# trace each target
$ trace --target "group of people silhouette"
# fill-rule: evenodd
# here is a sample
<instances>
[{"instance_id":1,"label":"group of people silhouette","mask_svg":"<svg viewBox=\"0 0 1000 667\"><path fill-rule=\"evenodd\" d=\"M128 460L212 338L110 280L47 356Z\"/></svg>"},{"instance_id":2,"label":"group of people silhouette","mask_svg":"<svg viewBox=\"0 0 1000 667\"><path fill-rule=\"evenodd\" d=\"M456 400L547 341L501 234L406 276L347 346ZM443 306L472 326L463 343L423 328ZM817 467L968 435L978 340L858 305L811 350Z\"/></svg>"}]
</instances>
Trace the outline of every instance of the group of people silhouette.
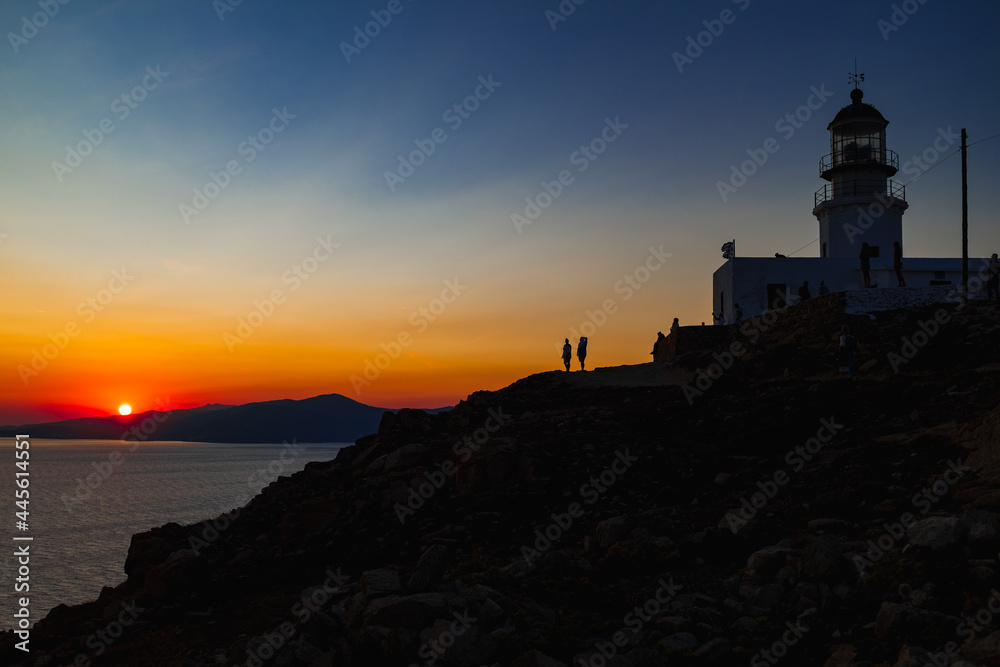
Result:
<instances>
[{"instance_id":1,"label":"group of people silhouette","mask_svg":"<svg viewBox=\"0 0 1000 667\"><path fill-rule=\"evenodd\" d=\"M577 349L577 355L582 371L585 370L585 361L587 353L587 337L580 337ZM565 343L562 349L562 359L565 365L567 372L570 371L572 355L572 346L567 338L565 338Z\"/></svg>"}]
</instances>

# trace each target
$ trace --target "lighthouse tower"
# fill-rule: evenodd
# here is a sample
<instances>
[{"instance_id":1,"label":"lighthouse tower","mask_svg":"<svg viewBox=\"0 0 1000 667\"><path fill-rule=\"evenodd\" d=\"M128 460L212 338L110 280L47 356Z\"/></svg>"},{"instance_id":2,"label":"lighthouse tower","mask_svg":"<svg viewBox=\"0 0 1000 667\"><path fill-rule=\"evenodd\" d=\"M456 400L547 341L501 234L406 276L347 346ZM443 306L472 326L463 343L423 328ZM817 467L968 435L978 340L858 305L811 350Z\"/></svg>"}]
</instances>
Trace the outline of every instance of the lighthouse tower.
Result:
<instances>
[{"instance_id":1,"label":"lighthouse tower","mask_svg":"<svg viewBox=\"0 0 1000 667\"><path fill-rule=\"evenodd\" d=\"M820 160L820 176L830 183L816 192L813 213L820 223L820 258L857 258L863 241L869 243L872 258L881 258L892 263L893 241L902 242L902 216L907 207L904 186L889 179L898 172L898 154L886 148L885 128L889 123L876 108L862 101L863 92L855 86L850 95L852 103L842 108L829 125L831 152Z\"/></svg>"}]
</instances>

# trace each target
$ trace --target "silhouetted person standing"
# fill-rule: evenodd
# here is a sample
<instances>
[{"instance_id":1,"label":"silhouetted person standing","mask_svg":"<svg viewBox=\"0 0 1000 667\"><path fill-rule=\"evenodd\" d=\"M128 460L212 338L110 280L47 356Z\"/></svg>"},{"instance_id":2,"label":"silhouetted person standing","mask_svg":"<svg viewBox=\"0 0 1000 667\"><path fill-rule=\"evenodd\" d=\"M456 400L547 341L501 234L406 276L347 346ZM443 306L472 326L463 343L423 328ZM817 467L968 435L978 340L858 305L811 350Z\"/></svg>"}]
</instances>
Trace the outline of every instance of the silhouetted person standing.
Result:
<instances>
[{"instance_id":1,"label":"silhouetted person standing","mask_svg":"<svg viewBox=\"0 0 1000 667\"><path fill-rule=\"evenodd\" d=\"M1000 299L1000 261L997 253L993 253L991 260L988 266L987 293L988 300L995 300Z\"/></svg>"},{"instance_id":2,"label":"silhouetted person standing","mask_svg":"<svg viewBox=\"0 0 1000 667\"><path fill-rule=\"evenodd\" d=\"M863 242L859 256L860 266L863 276L864 288L871 288L870 271L870 259L871 255L870 248L867 242Z\"/></svg>"},{"instance_id":3,"label":"silhouetted person standing","mask_svg":"<svg viewBox=\"0 0 1000 667\"><path fill-rule=\"evenodd\" d=\"M664 334L662 332L658 332L657 339L654 343L653 350L651 353L653 356L655 362L657 359L657 357L661 349L661 346L665 338Z\"/></svg>"},{"instance_id":4,"label":"silhouetted person standing","mask_svg":"<svg viewBox=\"0 0 1000 667\"><path fill-rule=\"evenodd\" d=\"M679 318L675 317L671 326L669 330L672 334L673 333L679 330Z\"/></svg>"},{"instance_id":5,"label":"silhouetted person standing","mask_svg":"<svg viewBox=\"0 0 1000 667\"><path fill-rule=\"evenodd\" d=\"M562 359L565 365L567 372L570 371L570 367L572 356L572 347L567 338L566 337L565 342L562 351Z\"/></svg>"},{"instance_id":6,"label":"silhouetted person standing","mask_svg":"<svg viewBox=\"0 0 1000 667\"><path fill-rule=\"evenodd\" d=\"M811 295L808 286L808 281L804 281L802 285L798 291L798 295L801 303L811 298Z\"/></svg>"},{"instance_id":7,"label":"silhouetted person standing","mask_svg":"<svg viewBox=\"0 0 1000 667\"><path fill-rule=\"evenodd\" d=\"M830 291L826 284L824 280L821 280L819 285L818 294L821 296L829 293Z\"/></svg>"},{"instance_id":8,"label":"silhouetted person standing","mask_svg":"<svg viewBox=\"0 0 1000 667\"><path fill-rule=\"evenodd\" d=\"M742 322L743 314L742 308L740 307L738 303L734 303L734 312L735 324L739 325Z\"/></svg>"},{"instance_id":9,"label":"silhouetted person standing","mask_svg":"<svg viewBox=\"0 0 1000 667\"><path fill-rule=\"evenodd\" d=\"M585 370L585 360L587 353L587 337L581 337L577 349L577 354L579 361L581 365L581 370Z\"/></svg>"},{"instance_id":10,"label":"silhouetted person standing","mask_svg":"<svg viewBox=\"0 0 1000 667\"><path fill-rule=\"evenodd\" d=\"M897 278L899 287L906 286L902 273L902 252L900 244L898 241L894 241L893 246L893 265Z\"/></svg>"}]
</instances>

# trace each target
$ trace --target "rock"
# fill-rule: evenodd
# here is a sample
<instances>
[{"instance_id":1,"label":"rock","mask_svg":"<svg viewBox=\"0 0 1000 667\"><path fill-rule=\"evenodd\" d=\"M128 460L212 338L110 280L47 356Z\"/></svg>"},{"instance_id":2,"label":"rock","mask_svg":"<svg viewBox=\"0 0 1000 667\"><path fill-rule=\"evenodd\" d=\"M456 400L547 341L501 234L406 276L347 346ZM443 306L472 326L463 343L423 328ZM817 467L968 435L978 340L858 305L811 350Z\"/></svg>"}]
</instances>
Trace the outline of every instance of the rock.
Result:
<instances>
[{"instance_id":1,"label":"rock","mask_svg":"<svg viewBox=\"0 0 1000 667\"><path fill-rule=\"evenodd\" d=\"M751 604L766 609L770 609L777 605L781 600L785 593L785 588L779 584L767 584L760 587L752 598Z\"/></svg>"},{"instance_id":2,"label":"rock","mask_svg":"<svg viewBox=\"0 0 1000 667\"><path fill-rule=\"evenodd\" d=\"M444 616L448 609L447 599L445 595L437 593L421 593L407 596L392 595L376 599L367 605L364 611L364 626L379 625L391 627L401 626L417 630L424 628L431 624L436 617Z\"/></svg>"},{"instance_id":3,"label":"rock","mask_svg":"<svg viewBox=\"0 0 1000 667\"><path fill-rule=\"evenodd\" d=\"M958 542L961 536L961 520L957 517L930 517L914 524L907 529L907 536L911 544L938 550Z\"/></svg>"},{"instance_id":4,"label":"rock","mask_svg":"<svg viewBox=\"0 0 1000 667\"><path fill-rule=\"evenodd\" d=\"M756 630L759 624L755 619L747 616L744 616L737 619L732 626L733 631L746 635L752 635Z\"/></svg>"},{"instance_id":5,"label":"rock","mask_svg":"<svg viewBox=\"0 0 1000 667\"><path fill-rule=\"evenodd\" d=\"M387 454L385 459L384 466L385 470L389 471L402 468L407 469L414 468L422 461L423 457L427 450L423 444L417 443L412 443L399 448Z\"/></svg>"},{"instance_id":6,"label":"rock","mask_svg":"<svg viewBox=\"0 0 1000 667\"><path fill-rule=\"evenodd\" d=\"M427 548L421 556L416 565L408 583L409 588L418 591L424 590L439 582L442 578L449 553L448 548L443 545L435 544Z\"/></svg>"},{"instance_id":7,"label":"rock","mask_svg":"<svg viewBox=\"0 0 1000 667\"><path fill-rule=\"evenodd\" d=\"M747 564L747 569L750 574L757 574L763 576L772 572L776 571L786 564L786 556L791 550L791 544L790 540L771 546L765 547L753 553L748 557Z\"/></svg>"},{"instance_id":8,"label":"rock","mask_svg":"<svg viewBox=\"0 0 1000 667\"><path fill-rule=\"evenodd\" d=\"M615 544L628 538L629 530L629 525L628 518L624 516L619 516L600 522L596 528L596 538L600 547L607 548Z\"/></svg>"},{"instance_id":9,"label":"rock","mask_svg":"<svg viewBox=\"0 0 1000 667\"><path fill-rule=\"evenodd\" d=\"M811 539L804 549L802 565L807 578L824 580L830 578L836 574L843 550L842 543L839 538L829 535L821 535Z\"/></svg>"},{"instance_id":10,"label":"rock","mask_svg":"<svg viewBox=\"0 0 1000 667\"><path fill-rule=\"evenodd\" d=\"M967 541L971 544L986 541L995 541L1000 539L1000 515L982 509L969 509L962 515L962 529L966 534Z\"/></svg>"},{"instance_id":11,"label":"rock","mask_svg":"<svg viewBox=\"0 0 1000 667\"><path fill-rule=\"evenodd\" d=\"M398 571L386 569L376 569L362 572L361 579L362 589L365 603L379 597L384 597L391 594L400 592L402 588Z\"/></svg>"},{"instance_id":12,"label":"rock","mask_svg":"<svg viewBox=\"0 0 1000 667\"><path fill-rule=\"evenodd\" d=\"M659 641L657 645L669 652L680 652L692 650L698 647L700 643L693 633L681 632L669 636Z\"/></svg>"},{"instance_id":13,"label":"rock","mask_svg":"<svg viewBox=\"0 0 1000 667\"><path fill-rule=\"evenodd\" d=\"M724 638L716 638L707 642L697 649L692 655L699 660L705 660L712 662L721 660L729 656L730 652L730 645L728 640Z\"/></svg>"},{"instance_id":14,"label":"rock","mask_svg":"<svg viewBox=\"0 0 1000 667\"><path fill-rule=\"evenodd\" d=\"M857 655L857 649L852 645L839 645L833 652L822 667L849 667L854 663L854 659Z\"/></svg>"},{"instance_id":15,"label":"rock","mask_svg":"<svg viewBox=\"0 0 1000 667\"><path fill-rule=\"evenodd\" d=\"M994 631L993 633L983 638L970 640L963 645L961 655L966 659L973 663L987 667L996 667L1000 666L1000 631Z\"/></svg>"},{"instance_id":16,"label":"rock","mask_svg":"<svg viewBox=\"0 0 1000 667\"><path fill-rule=\"evenodd\" d=\"M432 651L436 648L444 649L437 655L445 662L465 667L477 667L485 663L491 665L493 655L496 651L496 640L475 625L470 625L470 618L456 613L456 617L450 620L436 619L430 635L430 647Z\"/></svg>"},{"instance_id":17,"label":"rock","mask_svg":"<svg viewBox=\"0 0 1000 667\"><path fill-rule=\"evenodd\" d=\"M165 595L169 592L173 593L189 590L196 588L200 577L206 570L207 564L192 549L181 549L171 554L165 562L150 569L145 575L143 592L156 598Z\"/></svg>"},{"instance_id":18,"label":"rock","mask_svg":"<svg viewBox=\"0 0 1000 667\"><path fill-rule=\"evenodd\" d=\"M892 667L924 667L927 665L933 665L940 664L939 660L930 652L920 647L904 645L900 650L897 661Z\"/></svg>"},{"instance_id":19,"label":"rock","mask_svg":"<svg viewBox=\"0 0 1000 667\"><path fill-rule=\"evenodd\" d=\"M556 660L544 654L537 650L532 649L519 657L510 663L510 667L569 667L564 663Z\"/></svg>"}]
</instances>

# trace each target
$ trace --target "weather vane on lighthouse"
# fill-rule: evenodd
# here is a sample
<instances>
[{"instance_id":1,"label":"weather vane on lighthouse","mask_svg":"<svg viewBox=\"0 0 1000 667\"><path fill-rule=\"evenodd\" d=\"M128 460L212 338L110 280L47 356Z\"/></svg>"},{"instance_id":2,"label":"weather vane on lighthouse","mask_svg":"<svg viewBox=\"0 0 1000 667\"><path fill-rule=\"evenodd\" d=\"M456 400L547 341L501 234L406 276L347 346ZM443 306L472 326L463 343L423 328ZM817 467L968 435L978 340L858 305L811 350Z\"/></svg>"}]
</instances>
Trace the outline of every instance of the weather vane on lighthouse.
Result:
<instances>
[{"instance_id":1,"label":"weather vane on lighthouse","mask_svg":"<svg viewBox=\"0 0 1000 667\"><path fill-rule=\"evenodd\" d=\"M849 73L849 83L853 83L855 88L858 88L858 84L864 81L865 73L858 73L857 68L857 61L855 58L855 68L853 73Z\"/></svg>"}]
</instances>

